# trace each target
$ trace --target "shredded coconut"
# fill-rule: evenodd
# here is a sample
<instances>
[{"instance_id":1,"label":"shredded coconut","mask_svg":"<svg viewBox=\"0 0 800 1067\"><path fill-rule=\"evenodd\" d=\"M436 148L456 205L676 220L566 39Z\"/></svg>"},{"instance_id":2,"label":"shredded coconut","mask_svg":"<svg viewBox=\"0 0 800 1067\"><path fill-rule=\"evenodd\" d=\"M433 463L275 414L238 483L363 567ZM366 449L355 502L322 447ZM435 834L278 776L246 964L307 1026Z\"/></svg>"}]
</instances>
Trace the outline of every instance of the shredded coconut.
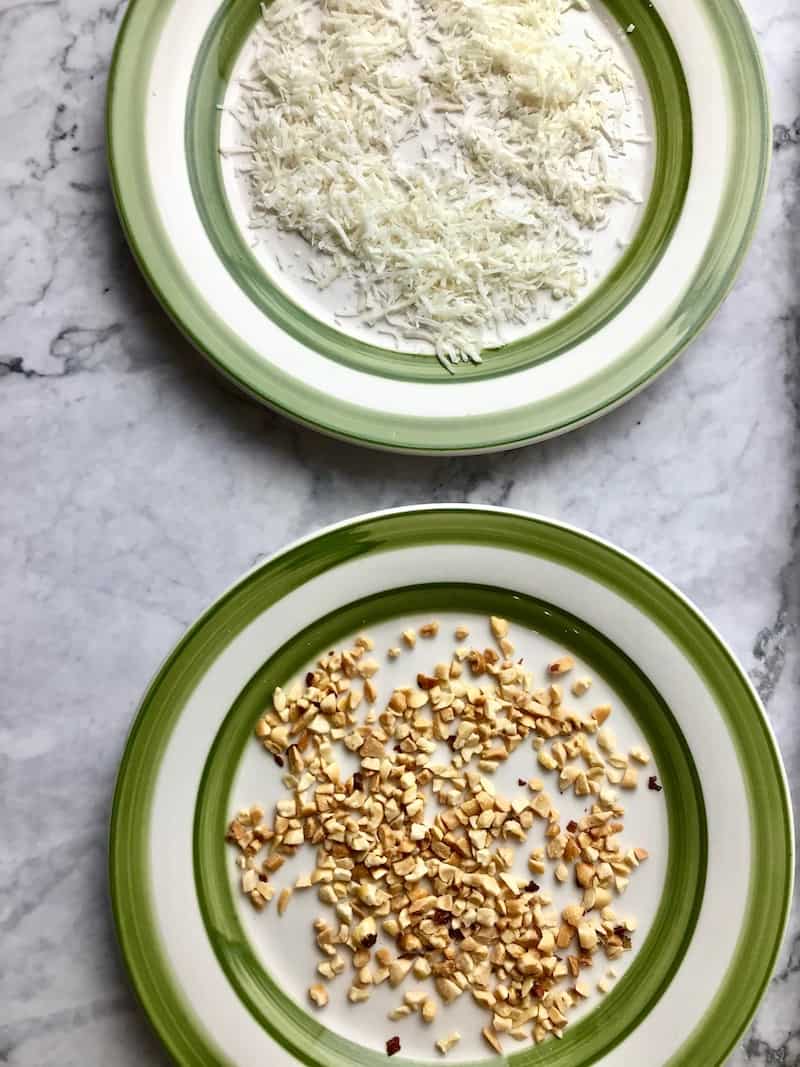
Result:
<instances>
[{"instance_id":1,"label":"shredded coconut","mask_svg":"<svg viewBox=\"0 0 800 1067\"><path fill-rule=\"evenodd\" d=\"M480 362L485 339L507 325L546 315L547 300L574 300L589 280L585 263L592 232L607 226L611 205L631 195L609 177L609 156L625 154L629 77L587 33L580 46L559 40L566 9L587 10L586 0L318 0L274 0L258 25L253 66L243 80L235 114L243 131L239 171L247 181L252 226L296 231L316 250L308 265L309 276L322 289L344 275L356 285L358 320L402 340L430 346L448 370L462 361Z\"/></svg>"}]
</instances>

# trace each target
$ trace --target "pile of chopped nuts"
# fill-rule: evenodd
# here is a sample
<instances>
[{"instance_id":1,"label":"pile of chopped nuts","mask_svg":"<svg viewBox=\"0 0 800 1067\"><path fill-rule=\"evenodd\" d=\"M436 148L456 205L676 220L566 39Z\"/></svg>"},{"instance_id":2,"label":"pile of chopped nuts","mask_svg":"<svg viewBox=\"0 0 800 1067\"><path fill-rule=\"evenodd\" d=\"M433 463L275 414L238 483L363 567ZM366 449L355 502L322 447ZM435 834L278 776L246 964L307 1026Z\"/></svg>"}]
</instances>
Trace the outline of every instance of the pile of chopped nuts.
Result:
<instances>
[{"instance_id":1,"label":"pile of chopped nuts","mask_svg":"<svg viewBox=\"0 0 800 1067\"><path fill-rule=\"evenodd\" d=\"M446 1005L466 994L489 1015L482 1037L498 1053L502 1034L521 1041L562 1035L571 1008L592 992L582 973L603 955L610 963L631 947L635 918L618 919L611 905L648 852L620 845L624 811L613 788L633 790L649 757L640 747L622 753L608 724L611 705L599 705L585 715L567 707L561 682L576 666L568 654L546 665L546 685L536 688L531 674L514 656L507 621L493 616L489 622L497 647L462 648L411 685L395 688L383 710L378 710L374 642L361 635L350 649L330 652L288 693L279 688L256 726L256 736L282 768L288 796L278 802L271 823L258 806L240 812L228 828L227 839L238 847L242 890L259 911L276 895L273 877L305 843L317 848L314 870L277 894L277 911L283 915L294 891L314 890L333 913L313 924L321 959L308 996L317 1009L328 1005L328 984L347 971L351 1003L366 1001L380 983L426 982L425 989L408 989L390 1017L396 1021L417 1012L427 1025L435 1021L439 1000ZM586 799L585 815L562 826L556 805L539 778L519 779L520 794L510 799L497 794L490 775L529 737L540 768L557 776L558 789ZM575 900L559 912L535 880L551 862L558 882L575 884ZM530 849L526 878L512 874L516 851L539 826L544 843ZM360 769L344 779L334 751L339 744L359 758ZM406 648L438 633L437 622L401 634ZM592 680L579 677L569 688L576 699L588 693ZM461 1038L455 1031L434 1044L443 1055ZM596 985L604 993L615 973L612 967ZM436 756L445 744L450 750L446 763ZM469 633L459 626L455 639L464 641Z\"/></svg>"}]
</instances>

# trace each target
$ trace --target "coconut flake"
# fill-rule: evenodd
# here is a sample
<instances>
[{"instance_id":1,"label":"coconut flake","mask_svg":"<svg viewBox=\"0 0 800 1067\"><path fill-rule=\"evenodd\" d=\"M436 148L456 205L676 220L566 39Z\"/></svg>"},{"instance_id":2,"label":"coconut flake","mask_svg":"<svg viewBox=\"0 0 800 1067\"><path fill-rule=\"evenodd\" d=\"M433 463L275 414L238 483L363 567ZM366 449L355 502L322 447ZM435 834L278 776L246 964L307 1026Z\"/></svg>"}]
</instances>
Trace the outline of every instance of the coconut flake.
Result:
<instances>
[{"instance_id":1,"label":"coconut flake","mask_svg":"<svg viewBox=\"0 0 800 1067\"><path fill-rule=\"evenodd\" d=\"M607 157L625 153L628 79L610 52L586 37L579 48L560 39L563 11L588 5L549 0L332 0L299 5L294 0L274 0L258 26L254 63L242 82L237 114L248 162L239 171L248 185L251 222L298 233L329 262L309 272L320 289L343 275L355 284L361 323L403 339L429 345L447 369L465 359L478 362L488 331L548 315L547 298L573 301L589 281L585 263L591 232L606 227L613 204L631 195L609 178Z\"/></svg>"}]
</instances>

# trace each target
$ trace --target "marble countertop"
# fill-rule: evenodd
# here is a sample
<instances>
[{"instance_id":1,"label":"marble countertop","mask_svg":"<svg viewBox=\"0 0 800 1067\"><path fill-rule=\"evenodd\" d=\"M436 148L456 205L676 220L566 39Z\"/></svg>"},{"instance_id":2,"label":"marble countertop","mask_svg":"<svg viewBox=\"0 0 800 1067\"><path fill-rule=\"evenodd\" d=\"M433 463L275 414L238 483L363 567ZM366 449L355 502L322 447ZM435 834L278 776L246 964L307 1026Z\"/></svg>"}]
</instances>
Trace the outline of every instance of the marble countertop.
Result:
<instances>
[{"instance_id":1,"label":"marble countertop","mask_svg":"<svg viewBox=\"0 0 800 1067\"><path fill-rule=\"evenodd\" d=\"M140 279L115 218L104 158L104 91L112 45L126 4L111 0L0 0L0 439L4 464L0 487L0 805L3 846L0 852L0 1063L24 1067L161 1064L167 1061L134 1002L117 955L107 900L105 835L116 769L133 711L156 665L199 611L242 571L293 538L364 510L422 501L484 502L534 510L586 527L635 553L685 590L726 636L756 683L779 738L796 795L800 796L800 730L798 726L800 585L800 14L795 0L747 0L766 60L773 98L775 154L769 194L754 246L731 297L702 337L667 374L621 410L567 437L503 456L430 460L380 456L303 431L225 389L173 329ZM778 970L751 1030L729 1063L787 1067L800 1064L800 913L797 906Z\"/></svg>"}]
</instances>

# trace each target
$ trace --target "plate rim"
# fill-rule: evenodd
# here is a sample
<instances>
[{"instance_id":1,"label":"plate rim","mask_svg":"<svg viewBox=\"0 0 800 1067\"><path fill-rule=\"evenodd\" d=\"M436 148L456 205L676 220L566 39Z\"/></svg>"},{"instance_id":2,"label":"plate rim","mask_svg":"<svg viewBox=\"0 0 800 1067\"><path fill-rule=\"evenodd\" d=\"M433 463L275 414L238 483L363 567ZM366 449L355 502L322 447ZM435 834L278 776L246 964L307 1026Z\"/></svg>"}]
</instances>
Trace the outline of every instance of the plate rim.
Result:
<instances>
[{"instance_id":1,"label":"plate rim","mask_svg":"<svg viewBox=\"0 0 800 1067\"><path fill-rule=\"evenodd\" d=\"M624 403L665 371L706 326L729 293L751 243L764 200L772 151L771 120L765 72L755 35L739 0L727 0L724 8L699 0L707 17L712 7L727 85L729 110L735 93L742 116L728 150L726 181L712 235L698 267L675 307L605 369L589 376L544 403L535 401L499 412L448 418L402 414L374 416L366 405L335 399L262 359L256 372L244 365L238 354L225 348L234 334L185 273L161 221L146 162L139 159L145 181L125 163L146 155L136 115L149 69L147 56L132 63L125 47L139 20L146 19L156 0L131 0L116 41L108 79L106 122L108 164L113 195L125 236L145 280L175 325L210 364L251 397L292 420L339 439L388 451L443 455L503 451L549 438L586 424ZM159 0L154 24L172 4ZM553 417L548 410L559 402L565 411ZM723 258L717 263L716 246L723 248ZM704 285L699 279L708 272L711 276ZM742 172L742 159L750 163Z\"/></svg>"},{"instance_id":2,"label":"plate rim","mask_svg":"<svg viewBox=\"0 0 800 1067\"><path fill-rule=\"evenodd\" d=\"M344 529L380 519L437 512L453 515L460 513L480 513L526 521L532 529L543 526L595 544L650 579L660 590L678 601L702 628L750 699L778 772L776 784L780 793L786 844L786 881L782 898L781 920L770 952L767 970L751 1008L724 1040L725 1049L713 1063L722 1064L751 1022L773 975L788 926L794 889L795 839L791 793L776 737L761 700L747 674L728 644L713 625L689 598L655 570L621 548L572 524L515 509L474 504L424 504L379 510L355 516L327 526L294 541L248 569L205 609L175 644L160 666L146 690L135 715L123 749L114 791L109 829L108 850L109 893L117 942L132 987L156 1034L178 1063L209 1063L204 1059L182 1059L177 1056L169 1026L146 1007L146 979L126 952L127 935L120 897L122 892L116 869L128 848L116 834L124 794L130 791L131 785L127 779L131 750L152 698L174 664L193 638L237 589L262 570L274 567L284 557L318 539ZM667 1063L685 1065L684 1051L704 1029L703 1019ZM714 1010L720 995L719 989L705 1010L704 1018ZM154 929L154 956L159 957L164 950ZM200 1043L214 1042L198 1022ZM177 988L172 990L181 1002L184 994ZM187 1004L190 1016L194 1010Z\"/></svg>"},{"instance_id":3,"label":"plate rim","mask_svg":"<svg viewBox=\"0 0 800 1067\"><path fill-rule=\"evenodd\" d=\"M485 619L496 609L516 631L530 629L553 645L553 655L566 639L571 652L580 658L581 669L603 679L628 710L666 788L658 804L667 816L666 874L653 923L626 970L609 994L594 1002L588 1016L570 1024L563 1038L536 1050L537 1065L599 1062L622 1044L657 1005L681 967L696 933L705 894L708 859L706 805L699 773L692 750L666 698L646 671L609 635L570 610L514 586L466 580L425 581L361 595L318 616L302 630L294 631L250 677L222 717L207 756L197 790L193 829L194 885L205 930L221 969L249 1014L300 1064L369 1067L382 1057L371 1049L362 1049L285 991L249 939L242 918L239 885L231 885L230 846L224 843L220 831L238 805L234 798L235 784L253 742L252 725L264 702L263 672L273 675L266 692L298 673L313 655L338 645L360 629L372 634L374 622L448 615L452 624L467 614ZM505 1052L509 1064L526 1064L532 1049L523 1047L522 1052ZM301 1038L281 1034L284 1021L288 1032L299 1026L314 1043L312 1051ZM458 1063L458 1067L490 1067L485 1055ZM665 925L679 932L680 939L666 951ZM665 910L680 899L687 909L679 919ZM668 723L667 736L650 734L658 720ZM416 1067L432 1067L430 1056L414 1057ZM681 853L687 870L669 869L673 853L680 866ZM638 982L650 983L650 995L643 998ZM597 1034L602 1032L602 1044L589 1049ZM651 713L640 713L639 704L647 704ZM651 982L659 970L662 978L655 987ZM621 1018L632 1007L627 1026Z\"/></svg>"}]
</instances>

